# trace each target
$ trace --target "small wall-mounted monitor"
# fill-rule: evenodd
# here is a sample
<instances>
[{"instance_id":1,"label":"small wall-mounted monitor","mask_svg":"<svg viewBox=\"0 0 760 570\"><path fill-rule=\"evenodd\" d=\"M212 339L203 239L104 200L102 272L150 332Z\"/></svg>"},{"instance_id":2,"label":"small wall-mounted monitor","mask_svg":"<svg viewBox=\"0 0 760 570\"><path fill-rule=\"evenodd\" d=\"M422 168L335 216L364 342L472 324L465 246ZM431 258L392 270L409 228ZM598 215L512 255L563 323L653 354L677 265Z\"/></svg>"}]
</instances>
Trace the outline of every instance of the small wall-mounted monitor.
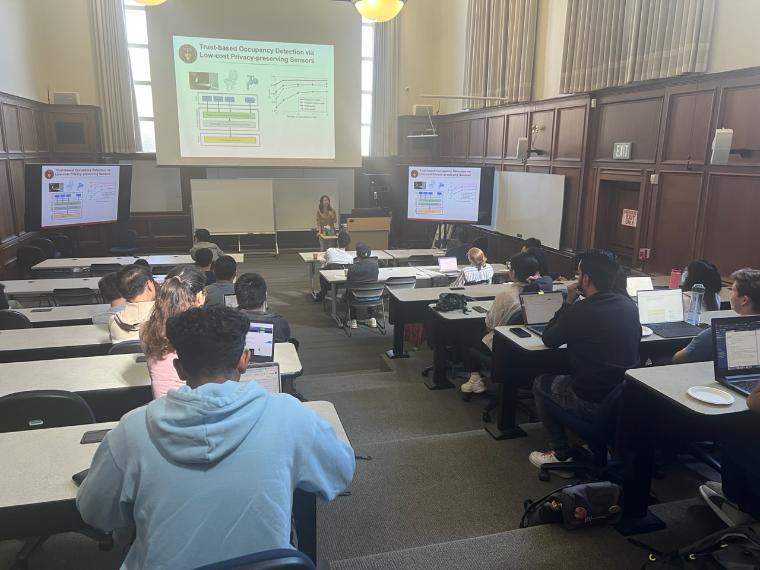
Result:
<instances>
[{"instance_id":1,"label":"small wall-mounted monitor","mask_svg":"<svg viewBox=\"0 0 760 570\"><path fill-rule=\"evenodd\" d=\"M452 223L490 224L492 219L494 182L494 167L409 166L408 174L407 219L412 220Z\"/></svg>"},{"instance_id":2,"label":"small wall-mounted monitor","mask_svg":"<svg viewBox=\"0 0 760 570\"><path fill-rule=\"evenodd\" d=\"M93 164L27 164L25 175L26 206L25 211L25 225L27 232L43 229L94 224L105 224L128 220L130 211L131 183L131 165Z\"/></svg>"}]
</instances>

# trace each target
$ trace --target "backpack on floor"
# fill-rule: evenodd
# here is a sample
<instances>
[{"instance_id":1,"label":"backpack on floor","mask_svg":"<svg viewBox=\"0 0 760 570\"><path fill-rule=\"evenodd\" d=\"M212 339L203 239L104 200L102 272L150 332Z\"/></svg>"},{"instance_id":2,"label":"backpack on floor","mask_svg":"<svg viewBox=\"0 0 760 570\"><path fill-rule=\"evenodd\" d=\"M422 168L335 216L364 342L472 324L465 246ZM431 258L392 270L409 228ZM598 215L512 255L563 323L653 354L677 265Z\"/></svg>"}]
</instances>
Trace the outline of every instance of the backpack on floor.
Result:
<instances>
[{"instance_id":1,"label":"backpack on floor","mask_svg":"<svg viewBox=\"0 0 760 570\"><path fill-rule=\"evenodd\" d=\"M731 527L715 532L692 544L679 550L663 554L636 540L629 539L631 543L650 550L649 561L642 565L642 570L666 570L677 569L700 570L716 570L720 569L735 570L747 570L760 568L760 523Z\"/></svg>"},{"instance_id":2,"label":"backpack on floor","mask_svg":"<svg viewBox=\"0 0 760 570\"><path fill-rule=\"evenodd\" d=\"M437 302L433 308L440 312L446 312L460 310L464 313L468 312L466 295L454 293L441 293Z\"/></svg>"},{"instance_id":3,"label":"backpack on floor","mask_svg":"<svg viewBox=\"0 0 760 570\"><path fill-rule=\"evenodd\" d=\"M523 503L525 510L520 523L520 528L524 528L543 524L563 522L565 527L569 530L616 523L622 518L622 507L621 503L622 491L620 486L610 482L602 481L567 485L558 489L535 501L527 500Z\"/></svg>"}]
</instances>

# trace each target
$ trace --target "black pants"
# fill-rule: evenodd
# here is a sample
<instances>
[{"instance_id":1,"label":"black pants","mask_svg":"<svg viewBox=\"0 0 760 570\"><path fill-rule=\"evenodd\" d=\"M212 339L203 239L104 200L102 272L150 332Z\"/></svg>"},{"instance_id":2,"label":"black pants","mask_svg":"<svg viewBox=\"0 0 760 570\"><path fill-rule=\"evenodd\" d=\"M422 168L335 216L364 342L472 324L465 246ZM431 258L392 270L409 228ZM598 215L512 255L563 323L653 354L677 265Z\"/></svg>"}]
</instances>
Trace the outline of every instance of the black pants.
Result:
<instances>
[{"instance_id":1,"label":"black pants","mask_svg":"<svg viewBox=\"0 0 760 570\"><path fill-rule=\"evenodd\" d=\"M741 510L756 518L760 518L760 445L750 441L742 441L725 443L721 460L722 472L723 490L727 499L737 504Z\"/></svg>"},{"instance_id":2,"label":"black pants","mask_svg":"<svg viewBox=\"0 0 760 570\"><path fill-rule=\"evenodd\" d=\"M464 370L468 372L477 372L482 368L484 359L491 362L492 352L478 337L477 341L463 347L463 351Z\"/></svg>"}]
</instances>

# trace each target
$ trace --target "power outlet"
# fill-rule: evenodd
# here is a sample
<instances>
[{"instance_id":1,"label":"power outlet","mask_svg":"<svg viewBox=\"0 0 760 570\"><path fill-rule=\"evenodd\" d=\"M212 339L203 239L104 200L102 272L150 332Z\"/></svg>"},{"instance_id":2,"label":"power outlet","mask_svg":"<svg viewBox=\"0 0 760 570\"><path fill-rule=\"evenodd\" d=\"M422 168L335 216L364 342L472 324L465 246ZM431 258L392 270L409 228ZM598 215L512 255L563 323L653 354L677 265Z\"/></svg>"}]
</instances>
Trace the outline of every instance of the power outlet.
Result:
<instances>
[{"instance_id":1,"label":"power outlet","mask_svg":"<svg viewBox=\"0 0 760 570\"><path fill-rule=\"evenodd\" d=\"M640 248L638 257L639 261L645 261L651 258L651 249L649 248Z\"/></svg>"}]
</instances>

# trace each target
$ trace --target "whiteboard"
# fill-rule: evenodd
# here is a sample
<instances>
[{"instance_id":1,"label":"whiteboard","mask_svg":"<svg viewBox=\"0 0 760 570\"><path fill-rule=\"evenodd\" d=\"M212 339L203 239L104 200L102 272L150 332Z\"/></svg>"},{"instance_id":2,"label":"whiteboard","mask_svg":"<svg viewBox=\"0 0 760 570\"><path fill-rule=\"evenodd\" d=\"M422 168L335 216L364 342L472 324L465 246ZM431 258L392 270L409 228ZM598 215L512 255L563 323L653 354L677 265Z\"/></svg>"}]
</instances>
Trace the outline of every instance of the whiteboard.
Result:
<instances>
[{"instance_id":1,"label":"whiteboard","mask_svg":"<svg viewBox=\"0 0 760 570\"><path fill-rule=\"evenodd\" d=\"M516 172L497 172L497 183L498 191L496 197L494 230L503 234L523 238L534 237L540 239L543 245L559 250L562 225L564 198L565 177L560 175Z\"/></svg>"},{"instance_id":2,"label":"whiteboard","mask_svg":"<svg viewBox=\"0 0 760 570\"><path fill-rule=\"evenodd\" d=\"M273 187L272 180L256 179L193 179L191 183L192 209L193 228L207 228L211 234L273 233L275 229Z\"/></svg>"},{"instance_id":3,"label":"whiteboard","mask_svg":"<svg viewBox=\"0 0 760 570\"><path fill-rule=\"evenodd\" d=\"M337 179L297 178L279 178L273 180L273 189L275 200L275 215L276 227L277 231L302 230L310 230L315 228L316 220L316 213L321 195L329 195L334 211L339 212L339 191Z\"/></svg>"}]
</instances>

